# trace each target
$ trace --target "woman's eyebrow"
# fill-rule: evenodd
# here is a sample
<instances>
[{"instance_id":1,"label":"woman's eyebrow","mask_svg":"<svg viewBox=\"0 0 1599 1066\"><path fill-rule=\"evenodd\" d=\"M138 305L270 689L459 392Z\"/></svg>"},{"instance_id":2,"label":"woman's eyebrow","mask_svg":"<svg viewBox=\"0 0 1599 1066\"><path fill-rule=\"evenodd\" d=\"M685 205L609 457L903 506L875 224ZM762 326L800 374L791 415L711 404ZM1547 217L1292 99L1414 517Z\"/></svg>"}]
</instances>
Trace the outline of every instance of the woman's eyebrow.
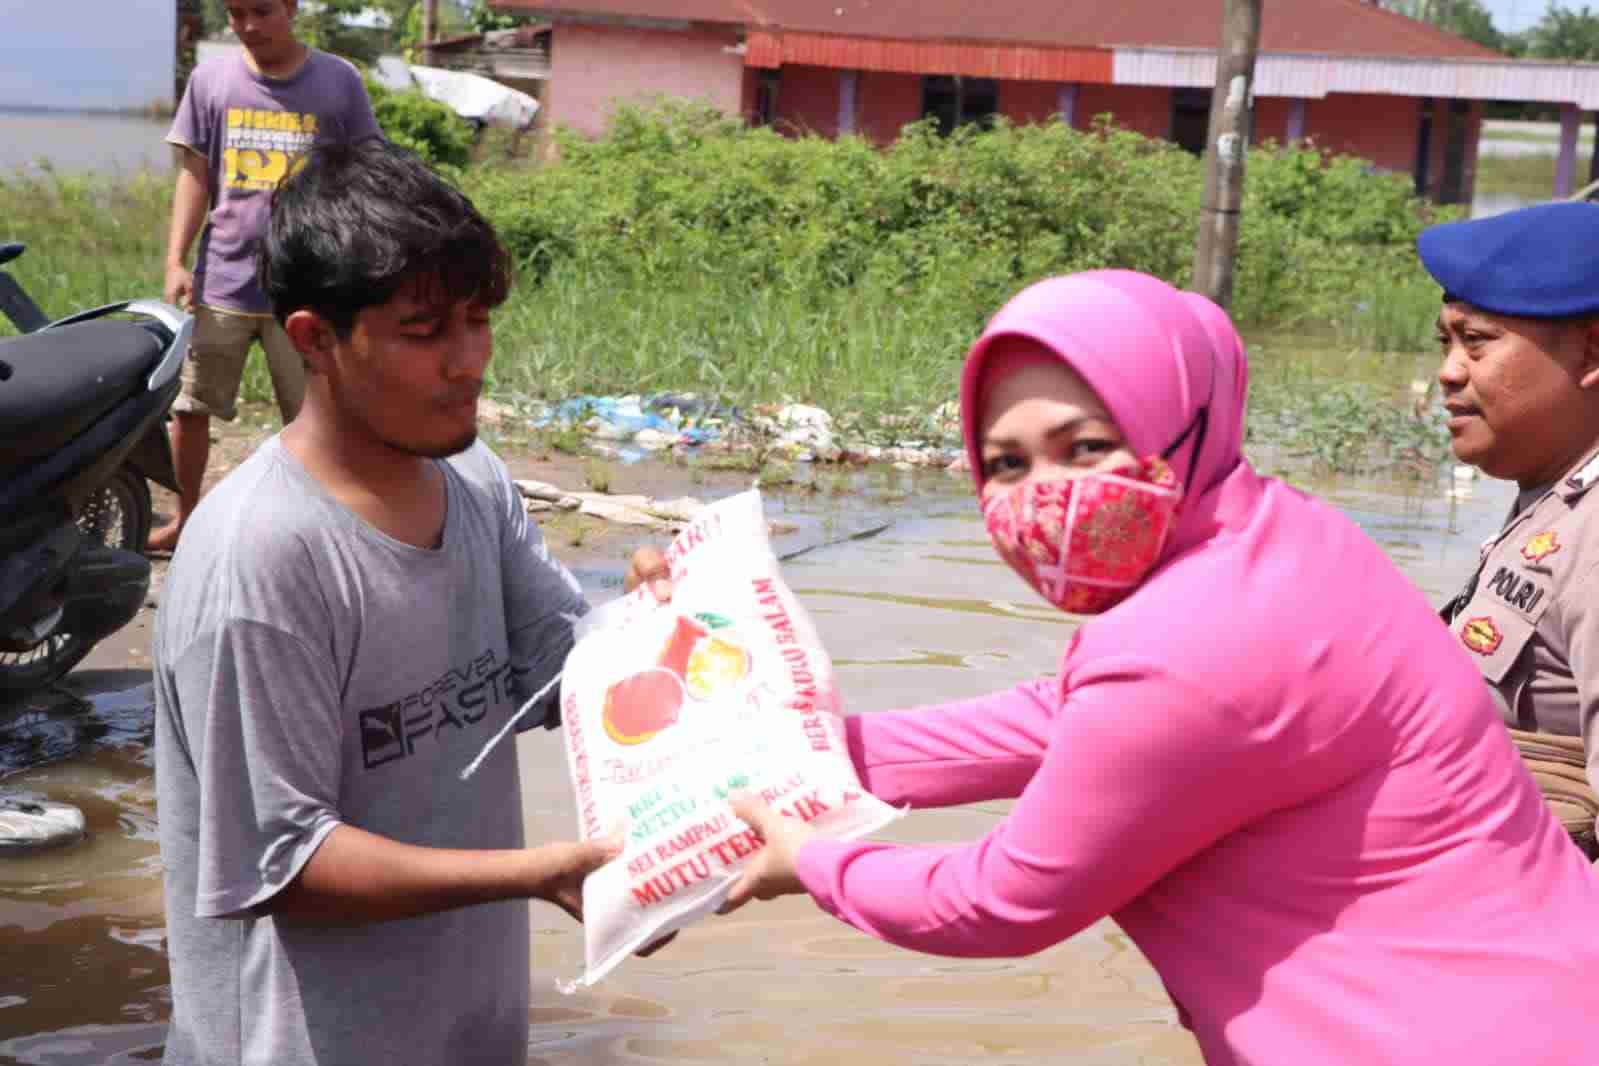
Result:
<instances>
[{"instance_id":1,"label":"woman's eyebrow","mask_svg":"<svg viewBox=\"0 0 1599 1066\"><path fill-rule=\"evenodd\" d=\"M1086 423L1108 421L1104 416L1088 414L1067 419L1046 432L1044 437L1052 439L1076 430ZM981 443L981 448L1015 448L1019 446L1019 440L1009 437L987 437Z\"/></svg>"}]
</instances>

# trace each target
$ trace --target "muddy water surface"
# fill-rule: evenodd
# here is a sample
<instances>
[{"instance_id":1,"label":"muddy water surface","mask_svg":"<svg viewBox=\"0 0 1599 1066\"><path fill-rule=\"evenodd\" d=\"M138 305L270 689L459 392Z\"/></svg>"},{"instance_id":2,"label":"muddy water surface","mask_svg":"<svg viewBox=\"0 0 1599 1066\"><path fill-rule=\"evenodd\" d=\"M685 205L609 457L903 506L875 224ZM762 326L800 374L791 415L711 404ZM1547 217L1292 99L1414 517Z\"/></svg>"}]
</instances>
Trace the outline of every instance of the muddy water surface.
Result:
<instances>
[{"instance_id":1,"label":"muddy water surface","mask_svg":"<svg viewBox=\"0 0 1599 1066\"><path fill-rule=\"evenodd\" d=\"M896 952L822 915L804 900L786 900L699 925L654 959L630 961L597 988L567 998L553 984L581 969L582 939L565 917L546 907L534 909L535 986L529 1062L555 1065L664 1063L875 1064L1049 1063L1190 1066L1201 1061L1148 965L1111 922L1103 922L1048 952L1021 960L948 960ZM41 758L57 761L12 773L0 787L75 803L88 814L91 839L69 850L0 862L0 1063L53 1064L130 1063L158 1060L169 1003L155 838L148 675L139 671L83 670L73 682L88 702L44 701L29 710L0 712L0 775ZM1072 623L1043 609L993 557L967 497L928 497L881 535L808 552L787 563L786 572L822 630L852 710L864 711L976 695L1052 669ZM1464 498L1451 498L1448 481L1426 487L1349 480L1311 486L1357 519L1436 603L1448 597L1469 571L1477 544L1495 529L1512 494L1504 486L1475 481ZM572 836L576 828L561 749L552 735L520 739L529 839ZM884 836L907 841L952 841L976 838L1004 812L999 804L909 816ZM818 541L870 522L847 507L813 534ZM596 594L615 574L584 571Z\"/></svg>"}]
</instances>

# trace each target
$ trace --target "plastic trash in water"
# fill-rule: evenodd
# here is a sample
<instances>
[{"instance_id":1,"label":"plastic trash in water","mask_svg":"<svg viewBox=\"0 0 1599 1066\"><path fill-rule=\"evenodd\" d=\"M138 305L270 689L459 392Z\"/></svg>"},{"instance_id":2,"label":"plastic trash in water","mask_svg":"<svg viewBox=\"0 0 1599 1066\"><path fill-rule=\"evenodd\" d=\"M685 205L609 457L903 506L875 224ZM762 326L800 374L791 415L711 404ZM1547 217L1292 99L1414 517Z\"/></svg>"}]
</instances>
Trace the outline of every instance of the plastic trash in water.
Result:
<instances>
[{"instance_id":1,"label":"plastic trash in water","mask_svg":"<svg viewBox=\"0 0 1599 1066\"><path fill-rule=\"evenodd\" d=\"M648 396L606 396L580 395L544 408L532 417L531 424L537 428L558 425L584 427L597 439L615 442L621 446L617 450L623 461L635 461L652 451L678 444L698 446L718 439L729 425L737 421L738 411L690 393L659 393Z\"/></svg>"}]
</instances>

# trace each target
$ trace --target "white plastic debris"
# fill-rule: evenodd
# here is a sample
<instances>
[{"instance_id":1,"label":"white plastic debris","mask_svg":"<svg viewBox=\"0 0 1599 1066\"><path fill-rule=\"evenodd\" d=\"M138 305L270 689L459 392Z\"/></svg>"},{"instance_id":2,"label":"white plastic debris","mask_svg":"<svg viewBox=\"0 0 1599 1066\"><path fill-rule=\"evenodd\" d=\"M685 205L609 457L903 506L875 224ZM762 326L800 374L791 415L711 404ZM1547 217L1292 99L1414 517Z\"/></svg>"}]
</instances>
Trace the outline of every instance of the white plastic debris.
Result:
<instances>
[{"instance_id":1,"label":"white plastic debris","mask_svg":"<svg viewBox=\"0 0 1599 1066\"><path fill-rule=\"evenodd\" d=\"M758 428L777 437L777 445L792 452L807 451L818 453L836 451L833 430L833 418L826 410L813 406L801 404L786 404L770 416L760 415L753 421Z\"/></svg>"},{"instance_id":2,"label":"white plastic debris","mask_svg":"<svg viewBox=\"0 0 1599 1066\"><path fill-rule=\"evenodd\" d=\"M86 836L86 822L81 810L67 804L16 797L0 797L0 856L20 854L74 843Z\"/></svg>"},{"instance_id":3,"label":"white plastic debris","mask_svg":"<svg viewBox=\"0 0 1599 1066\"><path fill-rule=\"evenodd\" d=\"M514 481L530 513L539 513L554 509L577 511L582 514L618 524L643 526L669 532L691 521L707 506L704 501L691 497L662 500L639 494L613 494L584 491L568 491L549 483L531 479Z\"/></svg>"},{"instance_id":4,"label":"white plastic debris","mask_svg":"<svg viewBox=\"0 0 1599 1066\"><path fill-rule=\"evenodd\" d=\"M532 96L482 76L468 72L413 65L408 72L425 95L444 104L466 119L509 129L526 130L532 126L540 104Z\"/></svg>"},{"instance_id":5,"label":"white plastic debris","mask_svg":"<svg viewBox=\"0 0 1599 1066\"><path fill-rule=\"evenodd\" d=\"M632 437L632 443L641 448L651 451L664 449L672 446L678 440L677 435L650 428L645 428L640 430Z\"/></svg>"}]
</instances>

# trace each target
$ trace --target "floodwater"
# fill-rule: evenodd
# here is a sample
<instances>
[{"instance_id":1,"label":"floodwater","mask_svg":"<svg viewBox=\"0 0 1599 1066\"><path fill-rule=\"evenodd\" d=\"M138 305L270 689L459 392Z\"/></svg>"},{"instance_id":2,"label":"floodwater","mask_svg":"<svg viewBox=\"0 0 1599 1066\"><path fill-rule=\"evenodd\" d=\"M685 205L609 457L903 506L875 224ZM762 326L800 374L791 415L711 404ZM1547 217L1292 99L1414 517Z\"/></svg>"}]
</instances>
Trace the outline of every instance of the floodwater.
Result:
<instances>
[{"instance_id":1,"label":"floodwater","mask_svg":"<svg viewBox=\"0 0 1599 1066\"><path fill-rule=\"evenodd\" d=\"M530 1015L530 1065L728 1063L798 1066L877 1063L1195 1066L1201 1061L1150 967L1114 925L1105 921L1045 953L1017 960L949 960L897 952L843 926L799 898L700 923L654 959L629 961L596 988L564 997L554 985L582 968L581 933L554 908L534 908L535 999ZM158 1060L169 1006L154 820L148 673L82 671L78 687L103 692L83 707L0 718L0 761L69 756L13 775L3 786L77 804L87 813L91 838L69 850L0 862L0 1064L132 1063ZM977 695L1053 669L1071 622L1043 608L992 555L971 500L947 477L913 494L894 525L877 536L809 551L784 567L834 655L843 691L853 710L864 711ZM1433 485L1343 479L1307 485L1357 519L1436 604L1449 596L1474 563L1475 546L1496 528L1512 494L1502 483L1455 481L1447 472ZM576 822L558 738L542 734L519 739L529 839L571 838ZM1006 809L996 804L912 814L881 835L903 841L968 840L984 832ZM815 541L868 525L870 516L846 509L810 532ZM616 576L586 573L595 590Z\"/></svg>"},{"instance_id":2,"label":"floodwater","mask_svg":"<svg viewBox=\"0 0 1599 1066\"><path fill-rule=\"evenodd\" d=\"M1471 218L1483 218L1500 214L1530 206L1541 201L1512 193L1479 192L1471 204Z\"/></svg>"},{"instance_id":3,"label":"floodwater","mask_svg":"<svg viewBox=\"0 0 1599 1066\"><path fill-rule=\"evenodd\" d=\"M172 164L172 150L164 141L171 120L112 114L84 114L68 112L0 110L0 176L18 169L36 173L47 167L60 173L94 173L111 176L128 176L141 171L169 172Z\"/></svg>"},{"instance_id":4,"label":"floodwater","mask_svg":"<svg viewBox=\"0 0 1599 1066\"><path fill-rule=\"evenodd\" d=\"M1484 122L1480 140L1479 153L1484 156L1517 157L1544 155L1552 157L1558 155L1561 126L1559 122L1489 120ZM1594 147L1594 128L1592 123L1584 122L1579 129L1578 145L1579 153L1586 156Z\"/></svg>"}]
</instances>

